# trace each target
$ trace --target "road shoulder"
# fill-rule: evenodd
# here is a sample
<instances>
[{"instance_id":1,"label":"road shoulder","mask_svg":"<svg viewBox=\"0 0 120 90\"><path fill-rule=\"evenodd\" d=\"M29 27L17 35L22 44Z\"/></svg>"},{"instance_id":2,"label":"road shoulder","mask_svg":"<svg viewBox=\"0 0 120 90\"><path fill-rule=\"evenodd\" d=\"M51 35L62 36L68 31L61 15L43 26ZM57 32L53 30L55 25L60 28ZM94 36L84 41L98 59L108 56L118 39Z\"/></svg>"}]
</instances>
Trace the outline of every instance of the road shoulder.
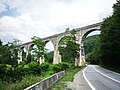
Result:
<instances>
[{"instance_id":1,"label":"road shoulder","mask_svg":"<svg viewBox=\"0 0 120 90\"><path fill-rule=\"evenodd\" d=\"M91 90L90 86L88 85L83 76L82 70L79 71L79 72L75 74L73 82L69 82L67 83L67 87L73 90Z\"/></svg>"}]
</instances>

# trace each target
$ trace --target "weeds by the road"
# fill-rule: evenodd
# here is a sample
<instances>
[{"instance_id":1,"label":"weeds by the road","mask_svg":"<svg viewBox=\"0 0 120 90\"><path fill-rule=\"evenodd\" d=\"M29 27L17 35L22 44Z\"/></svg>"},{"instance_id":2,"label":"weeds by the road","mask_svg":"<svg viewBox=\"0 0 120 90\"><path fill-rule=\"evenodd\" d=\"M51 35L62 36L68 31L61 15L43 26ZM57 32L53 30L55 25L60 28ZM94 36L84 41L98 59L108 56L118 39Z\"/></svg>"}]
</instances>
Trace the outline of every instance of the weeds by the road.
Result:
<instances>
[{"instance_id":1,"label":"weeds by the road","mask_svg":"<svg viewBox=\"0 0 120 90\"><path fill-rule=\"evenodd\" d=\"M66 75L59 81L53 85L50 89L51 90L72 90L68 88L67 87L66 83L70 81L73 81L74 77L74 76L77 72L83 68L84 67L76 67L72 68L66 71Z\"/></svg>"}]
</instances>

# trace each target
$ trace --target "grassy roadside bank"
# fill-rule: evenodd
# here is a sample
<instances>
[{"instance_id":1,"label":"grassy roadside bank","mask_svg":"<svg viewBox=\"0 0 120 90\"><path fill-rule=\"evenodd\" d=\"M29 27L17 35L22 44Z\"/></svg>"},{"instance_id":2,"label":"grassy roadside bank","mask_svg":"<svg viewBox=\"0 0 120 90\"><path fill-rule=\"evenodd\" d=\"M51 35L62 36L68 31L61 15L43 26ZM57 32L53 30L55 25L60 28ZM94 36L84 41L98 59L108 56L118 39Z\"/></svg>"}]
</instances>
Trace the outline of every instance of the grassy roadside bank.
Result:
<instances>
[{"instance_id":1,"label":"grassy roadside bank","mask_svg":"<svg viewBox=\"0 0 120 90\"><path fill-rule=\"evenodd\" d=\"M24 78L20 81L14 83L12 82L10 83L3 81L0 80L0 90L23 90L23 89L28 87L29 86L38 82L48 77L49 76L51 75L49 73L43 76L39 76L31 75L23 77Z\"/></svg>"},{"instance_id":2,"label":"grassy roadside bank","mask_svg":"<svg viewBox=\"0 0 120 90\"><path fill-rule=\"evenodd\" d=\"M85 67L75 67L73 68L72 68L66 71L66 75L59 81L53 85L50 89L51 90L72 90L68 88L67 89L66 82L73 81L74 77L75 74L80 70L84 68Z\"/></svg>"},{"instance_id":3,"label":"grassy roadside bank","mask_svg":"<svg viewBox=\"0 0 120 90\"><path fill-rule=\"evenodd\" d=\"M112 67L105 66L101 65L98 65L106 69L116 72L120 74L120 68Z\"/></svg>"},{"instance_id":4,"label":"grassy roadside bank","mask_svg":"<svg viewBox=\"0 0 120 90\"><path fill-rule=\"evenodd\" d=\"M18 68L16 69L12 69L8 67L10 65L0 65L0 90L22 90L27 87L46 78L54 74L55 73L68 69L70 69L68 68L72 65L71 64L63 62L58 64L51 64L46 62L42 64L38 65L37 62L31 62L27 64L19 64L19 66L15 68Z\"/></svg>"}]
</instances>

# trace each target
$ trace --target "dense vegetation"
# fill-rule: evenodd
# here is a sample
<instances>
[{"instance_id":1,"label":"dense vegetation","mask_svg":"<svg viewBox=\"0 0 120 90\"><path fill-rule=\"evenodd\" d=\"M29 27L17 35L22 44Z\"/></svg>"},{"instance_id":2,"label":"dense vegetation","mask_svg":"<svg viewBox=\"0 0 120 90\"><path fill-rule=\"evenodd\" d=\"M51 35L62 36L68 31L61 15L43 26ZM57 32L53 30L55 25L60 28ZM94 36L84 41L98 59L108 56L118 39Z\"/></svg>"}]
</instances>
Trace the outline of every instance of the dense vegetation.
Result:
<instances>
[{"instance_id":1,"label":"dense vegetation","mask_svg":"<svg viewBox=\"0 0 120 90\"><path fill-rule=\"evenodd\" d=\"M34 61L35 62L33 62L26 64L19 64L17 68L18 69L13 69L13 67L7 64L6 63L3 67L1 63L0 70L1 74L0 75L0 90L20 90L25 88L45 78L53 74L63 70L66 70L71 67L71 65L67 63L63 63L65 62L58 64L56 64L44 63L40 65L38 65L38 63Z\"/></svg>"},{"instance_id":2,"label":"dense vegetation","mask_svg":"<svg viewBox=\"0 0 120 90\"><path fill-rule=\"evenodd\" d=\"M53 57L54 51L50 51L52 52L46 52L44 56L45 58L45 62L52 63L53 63Z\"/></svg>"},{"instance_id":3,"label":"dense vegetation","mask_svg":"<svg viewBox=\"0 0 120 90\"><path fill-rule=\"evenodd\" d=\"M98 63L97 64L99 63L96 61L96 57L97 55L95 54L98 54L94 51L97 49L99 40L99 35L95 35L87 37L84 41L83 40L85 52L86 58L87 63L94 64Z\"/></svg>"},{"instance_id":4,"label":"dense vegetation","mask_svg":"<svg viewBox=\"0 0 120 90\"><path fill-rule=\"evenodd\" d=\"M100 42L101 43L100 46L101 50L100 51L101 55L100 56L100 63L105 66L111 67L111 68L113 67L120 68L119 66L120 60L120 54L119 56L120 52L120 0L117 0L117 3L113 5L113 15L105 19L101 27L102 33L101 31Z\"/></svg>"},{"instance_id":5,"label":"dense vegetation","mask_svg":"<svg viewBox=\"0 0 120 90\"><path fill-rule=\"evenodd\" d=\"M119 56L120 52L120 0L117 0L117 3L113 5L113 15L108 17L105 19L104 20L101 26L101 29L100 40L98 44L98 45L94 51L89 57L95 61L96 62L103 66L107 67L111 69L120 70L119 64L120 62L120 54Z\"/></svg>"},{"instance_id":6,"label":"dense vegetation","mask_svg":"<svg viewBox=\"0 0 120 90\"><path fill-rule=\"evenodd\" d=\"M87 55L93 51L97 45L97 41L99 40L99 35L92 35L94 36L90 36L86 38L83 42L85 51L85 55Z\"/></svg>"},{"instance_id":7,"label":"dense vegetation","mask_svg":"<svg viewBox=\"0 0 120 90\"><path fill-rule=\"evenodd\" d=\"M60 54L62 57L61 56L62 60L62 61L72 63L74 64L75 62L75 58L79 58L80 45L75 41L77 41L75 36L76 32L75 30L72 30L69 35L63 37L61 41L60 40L59 49Z\"/></svg>"},{"instance_id":8,"label":"dense vegetation","mask_svg":"<svg viewBox=\"0 0 120 90\"><path fill-rule=\"evenodd\" d=\"M77 58L78 56L78 52L76 51L79 46L74 42L75 38L72 34L68 39L66 43L67 47L67 49L70 44L74 45L74 43L76 48L75 50L73 49L76 54L77 55L72 55L74 53L72 52L71 48L73 47L69 47L69 48L71 51L68 51L72 53L71 55L69 55L72 59L70 59L71 61L67 58L64 60L62 61L67 61L69 62L64 62L57 64L52 64L53 52L45 53L46 52L44 47L45 45L45 43L41 38L35 37L32 38L32 42L34 46L36 46L37 47L31 48L30 46L30 50L28 54L28 57L26 57L26 51L25 53L22 47L22 62L18 63L19 58L18 53L21 49L16 40L11 43L10 43L3 45L1 41L0 42L0 90L18 90L23 89L34 83L35 83L40 80L51 75L60 71L69 69L69 68L73 67L73 64L71 62L73 62L74 59L73 58ZM40 58L45 58L42 56L45 56L46 63L44 63L40 64ZM38 79L37 81L35 80Z\"/></svg>"},{"instance_id":9,"label":"dense vegetation","mask_svg":"<svg viewBox=\"0 0 120 90\"><path fill-rule=\"evenodd\" d=\"M47 63L43 63L40 65L37 59L32 61L31 59L30 62L25 62L23 61L18 64L18 59L21 59L18 57L18 53L20 49L19 45L18 45L16 40L11 43L10 43L3 45L1 40L0 42L0 90L20 90L36 82L57 72L68 69L71 65L67 63L54 64L55 65L45 62ZM44 42L42 40L42 44L40 44L41 42L39 38L35 37L34 36L33 40L35 44L37 47L31 50L35 51L34 52L33 54L39 59L39 57L42 57L44 53L43 46L42 48ZM36 50L38 49L41 50L41 51ZM24 59L22 60L25 60L25 56Z\"/></svg>"}]
</instances>

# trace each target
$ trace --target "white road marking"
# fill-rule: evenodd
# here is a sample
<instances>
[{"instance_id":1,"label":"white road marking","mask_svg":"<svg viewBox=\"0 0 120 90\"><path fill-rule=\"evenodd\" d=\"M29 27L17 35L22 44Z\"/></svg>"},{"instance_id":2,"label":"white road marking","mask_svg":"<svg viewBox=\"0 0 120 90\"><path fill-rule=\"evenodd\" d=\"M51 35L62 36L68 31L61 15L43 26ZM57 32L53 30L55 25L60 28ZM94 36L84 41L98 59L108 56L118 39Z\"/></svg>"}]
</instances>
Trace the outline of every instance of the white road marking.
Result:
<instances>
[{"instance_id":1,"label":"white road marking","mask_svg":"<svg viewBox=\"0 0 120 90\"><path fill-rule=\"evenodd\" d=\"M116 82L120 83L120 81L117 80L104 74L96 69L94 66L92 66L95 70L96 71L102 75Z\"/></svg>"},{"instance_id":2,"label":"white road marking","mask_svg":"<svg viewBox=\"0 0 120 90\"><path fill-rule=\"evenodd\" d=\"M88 84L91 88L92 90L96 90L88 80L86 77L84 72L87 67L82 71L83 75L83 76Z\"/></svg>"}]
</instances>

